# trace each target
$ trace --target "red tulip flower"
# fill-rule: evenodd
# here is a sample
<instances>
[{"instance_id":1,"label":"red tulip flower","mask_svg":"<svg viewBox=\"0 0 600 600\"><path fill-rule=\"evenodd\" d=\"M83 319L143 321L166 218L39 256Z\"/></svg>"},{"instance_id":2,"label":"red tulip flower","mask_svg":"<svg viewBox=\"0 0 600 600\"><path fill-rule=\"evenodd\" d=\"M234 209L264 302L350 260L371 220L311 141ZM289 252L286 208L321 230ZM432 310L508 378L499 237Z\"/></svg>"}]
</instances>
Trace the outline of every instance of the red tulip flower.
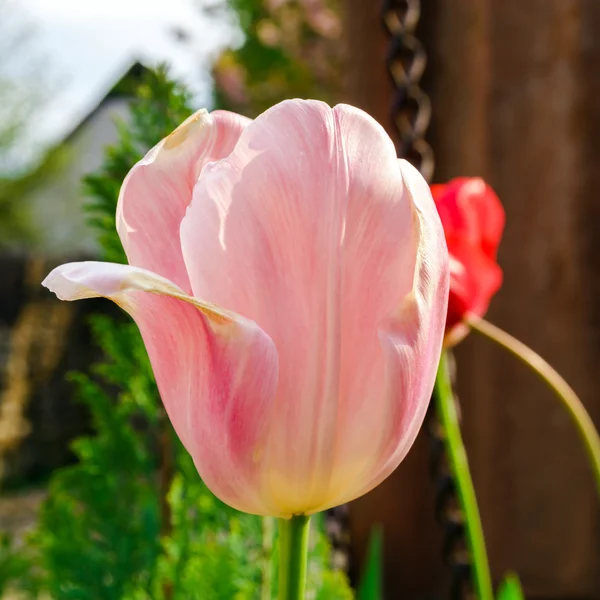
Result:
<instances>
[{"instance_id":1,"label":"red tulip flower","mask_svg":"<svg viewBox=\"0 0 600 600\"><path fill-rule=\"evenodd\" d=\"M139 326L168 415L206 484L224 501L245 512L282 517L309 514L352 500L376 486L399 465L414 441L427 409L442 346L448 294L448 256L442 226L426 182L408 162L397 159L393 144L381 126L364 112L350 106L296 100L280 103L252 121L225 111L195 113L131 170L122 187L117 210L117 228L130 265L89 262L67 264L55 269L44 283L65 301L105 295L131 314Z\"/></svg>"},{"instance_id":2,"label":"red tulip flower","mask_svg":"<svg viewBox=\"0 0 600 600\"><path fill-rule=\"evenodd\" d=\"M446 329L446 345L452 345L458 342L469 330L463 323L467 316L483 317L488 309L491 299L501 286L503 274L497 262L497 253L504 227L505 215L501 202L490 186L479 178L456 178L445 184L431 185L431 191L441 219L447 242L450 258L450 293Z\"/></svg>"},{"instance_id":3,"label":"red tulip flower","mask_svg":"<svg viewBox=\"0 0 600 600\"><path fill-rule=\"evenodd\" d=\"M504 228L505 216L501 202L489 185L479 178L456 178L445 184L432 185L431 190L445 233L450 259L450 290L446 328L445 345L450 346L460 341L470 328L498 344L516 356L542 378L552 388L574 422L584 443L600 495L600 437L593 421L575 392L563 378L541 356L508 333L483 319L492 298L502 284L502 271L497 263L497 252Z\"/></svg>"}]
</instances>

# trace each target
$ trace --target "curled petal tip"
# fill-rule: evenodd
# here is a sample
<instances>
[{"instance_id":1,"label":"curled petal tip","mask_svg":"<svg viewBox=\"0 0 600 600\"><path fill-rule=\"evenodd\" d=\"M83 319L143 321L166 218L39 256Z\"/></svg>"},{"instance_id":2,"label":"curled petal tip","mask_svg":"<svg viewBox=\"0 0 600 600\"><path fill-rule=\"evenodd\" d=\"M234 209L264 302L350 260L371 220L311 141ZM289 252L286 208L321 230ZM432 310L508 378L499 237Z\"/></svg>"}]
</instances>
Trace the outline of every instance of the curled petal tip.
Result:
<instances>
[{"instance_id":1,"label":"curled petal tip","mask_svg":"<svg viewBox=\"0 0 600 600\"><path fill-rule=\"evenodd\" d=\"M200 109L181 124L170 134L165 139L162 147L166 150L171 150L181 145L188 137L192 133L201 134L203 130L210 121L211 117L206 109Z\"/></svg>"},{"instance_id":2,"label":"curled petal tip","mask_svg":"<svg viewBox=\"0 0 600 600\"><path fill-rule=\"evenodd\" d=\"M84 283L85 279L85 263L69 263L60 266L52 270L43 281L42 285L55 294L60 300L69 301L87 298L95 297L103 294L98 293L91 289Z\"/></svg>"},{"instance_id":3,"label":"curled petal tip","mask_svg":"<svg viewBox=\"0 0 600 600\"><path fill-rule=\"evenodd\" d=\"M216 111L210 114L204 108L192 115L166 138L154 147L128 174L121 189L117 206L117 229L130 264L167 277L186 292L190 292L189 280L183 261L179 239L179 227L191 198L193 189L199 174L207 163L221 159L229 155L249 120L244 117L225 111Z\"/></svg>"}]
</instances>

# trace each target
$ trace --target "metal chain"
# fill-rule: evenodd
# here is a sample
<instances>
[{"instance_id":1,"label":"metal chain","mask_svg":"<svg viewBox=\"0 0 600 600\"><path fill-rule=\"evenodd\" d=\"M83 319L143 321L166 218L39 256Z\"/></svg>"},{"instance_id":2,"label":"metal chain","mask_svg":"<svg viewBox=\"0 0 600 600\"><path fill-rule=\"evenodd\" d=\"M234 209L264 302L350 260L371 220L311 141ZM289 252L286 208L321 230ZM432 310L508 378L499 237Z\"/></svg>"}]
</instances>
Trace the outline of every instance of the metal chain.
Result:
<instances>
[{"instance_id":1,"label":"metal chain","mask_svg":"<svg viewBox=\"0 0 600 600\"><path fill-rule=\"evenodd\" d=\"M433 402L430 406L426 420L426 426L430 444L430 472L435 485L435 513L436 519L443 529L442 557L451 570L452 575L449 599L454 600L473 600L476 596L473 586L470 554L467 545L464 515L459 502L455 482L449 464L446 450L444 429L439 420ZM452 353L447 352L451 369L451 376L454 401L459 412L460 407L459 402L455 389L455 367Z\"/></svg>"},{"instance_id":2,"label":"metal chain","mask_svg":"<svg viewBox=\"0 0 600 600\"><path fill-rule=\"evenodd\" d=\"M431 148L424 138L431 119L431 105L428 97L419 86L427 61L426 52L414 33L420 17L420 0L383 0L382 21L390 39L386 60L386 65L394 87L394 92L391 110L392 123L397 132L397 152L399 156L408 160L418 169L426 180L430 183L434 170L434 156Z\"/></svg>"},{"instance_id":3,"label":"metal chain","mask_svg":"<svg viewBox=\"0 0 600 600\"><path fill-rule=\"evenodd\" d=\"M435 166L433 150L424 138L431 119L431 104L428 96L419 86L427 61L427 55L421 42L414 36L420 17L420 0L383 0L382 13L383 25L390 38L386 60L387 69L394 86L394 90L391 111L392 122L397 133L397 156L408 159L421 173L427 181L431 182ZM455 483L448 465L443 430L432 403L426 421L431 444L431 455L430 466L436 489L435 508L436 518L443 528L444 534L442 553L445 563L452 569L452 579L450 594L451 600L466 600L474 597L471 579L471 566L465 535L464 517L457 498ZM455 393L454 398L458 407L458 399ZM452 376L454 390L454 372Z\"/></svg>"}]
</instances>

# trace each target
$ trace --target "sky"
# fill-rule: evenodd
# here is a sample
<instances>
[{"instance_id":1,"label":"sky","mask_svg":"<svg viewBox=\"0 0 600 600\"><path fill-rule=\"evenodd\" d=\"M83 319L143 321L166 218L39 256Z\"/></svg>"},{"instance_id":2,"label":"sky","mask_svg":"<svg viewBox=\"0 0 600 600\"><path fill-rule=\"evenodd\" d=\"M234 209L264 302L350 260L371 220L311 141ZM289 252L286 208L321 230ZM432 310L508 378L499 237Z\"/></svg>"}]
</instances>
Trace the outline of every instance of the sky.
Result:
<instances>
[{"instance_id":1,"label":"sky","mask_svg":"<svg viewBox=\"0 0 600 600\"><path fill-rule=\"evenodd\" d=\"M29 34L26 47L28 59L41 66L48 89L29 143L45 145L58 141L99 101L136 57L150 65L165 61L171 65L173 75L185 81L194 91L198 105L207 105L210 100L210 78L208 72L212 58L224 47L240 40L232 19L223 11L202 11L208 4L217 5L221 0L4 0L13 14L12 25L17 22L26 24ZM177 29L188 33L188 42L181 42L172 32Z\"/></svg>"}]
</instances>

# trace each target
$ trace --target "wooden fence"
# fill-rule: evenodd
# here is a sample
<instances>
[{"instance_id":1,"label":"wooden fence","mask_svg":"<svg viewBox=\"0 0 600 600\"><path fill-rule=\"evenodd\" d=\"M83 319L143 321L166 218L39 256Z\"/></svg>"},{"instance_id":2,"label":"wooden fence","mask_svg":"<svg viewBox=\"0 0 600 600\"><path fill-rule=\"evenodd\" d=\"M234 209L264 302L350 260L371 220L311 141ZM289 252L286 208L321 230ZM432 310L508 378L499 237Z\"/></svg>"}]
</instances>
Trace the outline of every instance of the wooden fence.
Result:
<instances>
[{"instance_id":1,"label":"wooden fence","mask_svg":"<svg viewBox=\"0 0 600 600\"><path fill-rule=\"evenodd\" d=\"M428 137L436 156L435 182L461 175L482 176L495 188L507 210L507 225L499 259L506 279L488 314L489 319L520 338L550 361L578 391L596 423L600 425L600 176L600 3L596 0L422 0L422 15L417 34L430 56L423 84L432 101L433 117ZM582 448L566 415L539 381L508 355L474 334L457 351L459 391L462 404L464 434L480 503L495 579L514 568L521 576L528 598L600 598L600 507ZM447 584L447 573L439 557L441 537L433 517L433 488L427 473L428 444L423 434L414 451L388 482L353 506L352 527L359 559L371 524L382 519L386 526L386 573L389 590L402 590L406 599L438 596ZM391 89L384 67L386 39L380 23L378 1L348 0L345 4L348 57L348 101L363 107L387 127Z\"/></svg>"}]
</instances>

